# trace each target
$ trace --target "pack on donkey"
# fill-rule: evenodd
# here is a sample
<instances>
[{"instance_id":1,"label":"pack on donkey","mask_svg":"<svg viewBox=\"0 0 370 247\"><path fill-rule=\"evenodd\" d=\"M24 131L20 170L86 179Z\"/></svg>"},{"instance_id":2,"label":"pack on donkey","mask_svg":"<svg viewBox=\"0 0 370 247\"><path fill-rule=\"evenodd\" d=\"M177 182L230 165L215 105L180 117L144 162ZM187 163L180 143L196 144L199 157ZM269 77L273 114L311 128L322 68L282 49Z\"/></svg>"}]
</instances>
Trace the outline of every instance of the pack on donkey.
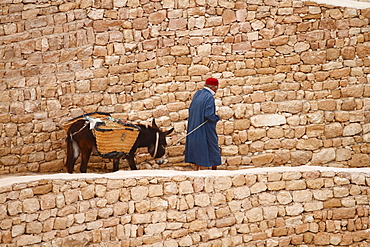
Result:
<instances>
[{"instance_id":1,"label":"pack on donkey","mask_svg":"<svg viewBox=\"0 0 370 247\"><path fill-rule=\"evenodd\" d=\"M73 173L75 163L81 153L81 161L80 172L86 173L89 159L92 152L96 153L103 158L113 159L113 172L118 171L119 165L119 160L124 157L127 160L131 170L137 170L135 159L135 153L138 148L147 147L150 154L153 158L161 158L165 154L166 138L175 128L162 132L156 124L153 118L152 126L136 125L126 123L119 119L113 119L109 113L99 112L95 112L82 115L67 121L64 126L67 132L66 142L67 148L66 168L69 173Z\"/></svg>"}]
</instances>

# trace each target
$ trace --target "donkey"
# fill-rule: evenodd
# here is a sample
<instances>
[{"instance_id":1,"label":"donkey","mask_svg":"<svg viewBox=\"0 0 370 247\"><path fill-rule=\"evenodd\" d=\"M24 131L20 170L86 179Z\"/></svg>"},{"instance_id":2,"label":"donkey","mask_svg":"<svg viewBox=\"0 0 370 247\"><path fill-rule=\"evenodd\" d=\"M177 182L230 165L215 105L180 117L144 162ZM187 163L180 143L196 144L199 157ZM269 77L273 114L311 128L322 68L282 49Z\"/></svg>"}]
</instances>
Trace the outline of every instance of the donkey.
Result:
<instances>
[{"instance_id":1,"label":"donkey","mask_svg":"<svg viewBox=\"0 0 370 247\"><path fill-rule=\"evenodd\" d=\"M67 169L68 173L73 173L75 163L81 152L81 160L80 173L86 173L89 159L92 152L96 152L97 148L96 139L92 131L89 127L89 121L82 119L76 121L68 128L66 140L67 148L67 156L65 165ZM119 167L119 159L124 158L127 160L131 170L138 170L135 161L135 153L139 147L147 147L150 154L153 158L160 158L165 154L166 136L173 132L174 128L164 132L162 132L156 124L153 118L152 126L138 125L137 126L140 130L139 134L133 146L128 154L121 154L115 157L109 157L113 159L113 172L118 171Z\"/></svg>"}]
</instances>

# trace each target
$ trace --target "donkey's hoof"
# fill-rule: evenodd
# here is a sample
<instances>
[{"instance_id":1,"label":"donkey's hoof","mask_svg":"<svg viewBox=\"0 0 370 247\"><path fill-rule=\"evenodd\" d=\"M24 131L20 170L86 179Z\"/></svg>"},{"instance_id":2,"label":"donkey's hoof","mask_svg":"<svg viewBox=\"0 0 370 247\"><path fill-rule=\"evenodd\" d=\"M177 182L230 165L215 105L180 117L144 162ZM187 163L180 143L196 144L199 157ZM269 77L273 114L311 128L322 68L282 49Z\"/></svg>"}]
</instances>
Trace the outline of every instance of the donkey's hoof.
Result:
<instances>
[{"instance_id":1,"label":"donkey's hoof","mask_svg":"<svg viewBox=\"0 0 370 247\"><path fill-rule=\"evenodd\" d=\"M165 161L165 160L163 157L162 159L156 160L156 163L160 165L164 163Z\"/></svg>"}]
</instances>

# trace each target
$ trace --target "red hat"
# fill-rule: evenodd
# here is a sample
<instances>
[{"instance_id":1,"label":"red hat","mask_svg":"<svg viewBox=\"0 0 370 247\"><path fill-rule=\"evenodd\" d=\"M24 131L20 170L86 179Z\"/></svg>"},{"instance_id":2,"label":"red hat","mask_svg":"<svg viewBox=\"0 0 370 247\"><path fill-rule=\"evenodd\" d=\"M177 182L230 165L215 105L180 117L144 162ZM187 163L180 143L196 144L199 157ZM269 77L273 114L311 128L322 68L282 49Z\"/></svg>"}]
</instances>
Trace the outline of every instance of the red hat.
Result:
<instances>
[{"instance_id":1,"label":"red hat","mask_svg":"<svg viewBox=\"0 0 370 247\"><path fill-rule=\"evenodd\" d=\"M206 79L206 80L205 84L208 85L218 86L219 83L217 79L213 78L210 78Z\"/></svg>"}]
</instances>

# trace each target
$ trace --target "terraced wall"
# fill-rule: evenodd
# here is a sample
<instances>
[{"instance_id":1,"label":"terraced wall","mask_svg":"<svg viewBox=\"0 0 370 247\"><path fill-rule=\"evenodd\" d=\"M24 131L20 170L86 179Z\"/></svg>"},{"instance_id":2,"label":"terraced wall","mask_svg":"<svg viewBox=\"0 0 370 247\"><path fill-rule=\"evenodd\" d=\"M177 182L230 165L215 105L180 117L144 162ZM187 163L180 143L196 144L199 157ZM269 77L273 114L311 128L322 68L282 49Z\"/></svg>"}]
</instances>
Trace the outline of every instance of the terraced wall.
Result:
<instances>
[{"instance_id":1,"label":"terraced wall","mask_svg":"<svg viewBox=\"0 0 370 247\"><path fill-rule=\"evenodd\" d=\"M168 139L169 144L175 144L186 132L187 112L193 93L203 85L205 79L212 76L220 80L220 88L216 96L219 115L222 119L217 127L223 160L222 169L239 169L245 166L289 166L312 165L346 167L366 167L370 162L369 86L370 44L370 3L344 0L323 2L266 0L163 0L87 0L81 1L9 0L0 2L0 174L29 173L51 173L64 171L65 149L63 123L68 119L87 112L102 111L111 113L116 117L135 123L150 122L154 117L162 128L175 127L175 132ZM168 148L167 164L160 167L152 161L144 149L137 154L139 169L169 169L190 170L189 164L183 163L184 139L180 143ZM91 160L90 171L108 172L112 167L110 162L96 156ZM127 163L122 162L120 169L128 169Z\"/></svg>"},{"instance_id":2,"label":"terraced wall","mask_svg":"<svg viewBox=\"0 0 370 247\"><path fill-rule=\"evenodd\" d=\"M123 171L105 174L61 174L0 178L0 246L147 246L203 246L368 246L370 241L369 223L369 195L370 173L369 168L332 168L304 166L288 168L258 168L234 171Z\"/></svg>"}]
</instances>

